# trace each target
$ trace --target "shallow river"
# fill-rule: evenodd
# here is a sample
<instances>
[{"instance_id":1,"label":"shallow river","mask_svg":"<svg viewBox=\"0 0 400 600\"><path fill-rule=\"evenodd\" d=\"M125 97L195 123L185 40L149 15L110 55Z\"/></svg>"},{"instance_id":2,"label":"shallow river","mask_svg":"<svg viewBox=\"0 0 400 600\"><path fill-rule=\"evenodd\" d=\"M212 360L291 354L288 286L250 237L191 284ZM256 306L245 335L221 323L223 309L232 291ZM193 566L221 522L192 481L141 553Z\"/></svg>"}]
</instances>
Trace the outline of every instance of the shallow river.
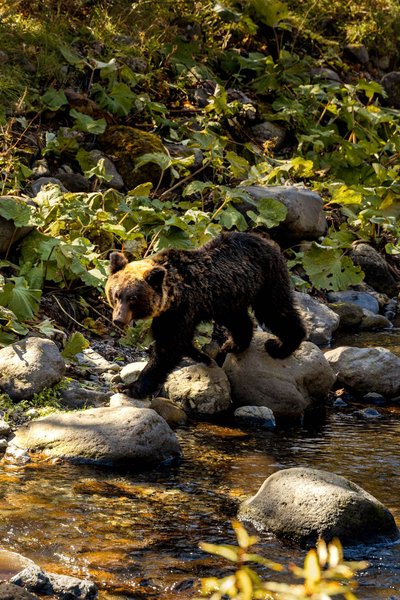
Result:
<instances>
[{"instance_id":1,"label":"shallow river","mask_svg":"<svg viewBox=\"0 0 400 600\"><path fill-rule=\"evenodd\" d=\"M331 408L303 426L274 432L250 431L209 423L194 423L177 431L185 455L182 463L167 470L135 474L68 465L11 467L0 467L0 501L1 546L22 553L50 571L92 578L101 587L101 599L157 598L165 600L193 598L197 594L199 577L227 573L224 564L198 550L198 542L235 543L230 523L235 514L238 500L256 492L267 476L280 469L295 466L305 466L325 469L347 477L374 495L390 509L400 527L400 406L377 407L383 416L376 419L360 419L354 413L360 406L354 405L340 411ZM358 598L367 600L387 598L400 599L400 542L390 545L353 549L346 557L353 559L367 559L371 565L359 577ZM301 563L305 553L287 547L263 533L256 550L275 561ZM384 345L400 355L400 332L396 331L380 341L374 333L373 345Z\"/></svg>"}]
</instances>

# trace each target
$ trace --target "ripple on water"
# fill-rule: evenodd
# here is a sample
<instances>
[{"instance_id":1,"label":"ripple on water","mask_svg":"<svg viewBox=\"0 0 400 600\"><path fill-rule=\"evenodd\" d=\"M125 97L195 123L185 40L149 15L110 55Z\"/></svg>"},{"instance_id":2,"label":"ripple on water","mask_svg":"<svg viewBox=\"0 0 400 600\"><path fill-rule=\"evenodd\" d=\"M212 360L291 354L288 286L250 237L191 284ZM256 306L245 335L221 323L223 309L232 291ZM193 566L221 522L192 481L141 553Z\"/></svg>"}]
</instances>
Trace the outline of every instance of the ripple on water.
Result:
<instances>
[{"instance_id":1,"label":"ripple on water","mask_svg":"<svg viewBox=\"0 0 400 600\"><path fill-rule=\"evenodd\" d=\"M309 427L276 432L249 432L202 422L178 431L185 457L181 465L162 471L134 474L96 469L92 467L65 465L52 466L28 465L20 469L0 468L1 517L3 546L33 559L46 569L94 579L103 589L102 599L131 598L187 599L193 597L198 577L226 572L223 563L203 554L198 547L199 542L234 543L230 522L236 513L237 503L247 495L254 494L268 475L282 468L301 466L325 469L347 477L381 500L400 522L400 451L399 446L400 412L384 408L380 419L360 420L354 414L357 407L351 407L340 412L331 412L323 419ZM385 546L352 550L350 556L369 560L371 565L360 577L360 598L367 600L379 598L400 598L400 543ZM270 536L262 534L258 551L275 560L285 563L303 560L304 554L300 551L286 547Z\"/></svg>"}]
</instances>

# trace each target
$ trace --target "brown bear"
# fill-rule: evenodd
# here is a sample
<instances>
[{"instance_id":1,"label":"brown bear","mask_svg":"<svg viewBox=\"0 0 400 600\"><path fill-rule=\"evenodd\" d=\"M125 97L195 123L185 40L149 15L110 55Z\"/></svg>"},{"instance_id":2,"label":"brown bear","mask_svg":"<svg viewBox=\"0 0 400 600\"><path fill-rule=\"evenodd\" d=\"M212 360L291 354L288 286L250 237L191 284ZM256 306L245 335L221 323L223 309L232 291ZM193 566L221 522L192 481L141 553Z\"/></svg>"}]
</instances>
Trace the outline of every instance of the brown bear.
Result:
<instances>
[{"instance_id":1,"label":"brown bear","mask_svg":"<svg viewBox=\"0 0 400 600\"><path fill-rule=\"evenodd\" d=\"M141 373L139 379L128 388L133 397L143 397L155 391L165 381L170 371L186 356L210 365L211 359L192 344L196 327L201 321L212 321L228 329L231 337L221 351L243 352L249 345L253 335L253 322L247 310L251 307L258 322L268 327L279 339L266 342L266 350L273 358L285 358L298 348L305 335L305 328L294 305L286 263L277 245L256 233L231 232L222 234L198 249L190 250L165 249L150 257L130 263L121 252L113 252L110 257L110 274L106 286L106 294L113 311L113 322L121 327L139 319L153 318L151 329L154 341L149 362Z\"/></svg>"}]
</instances>

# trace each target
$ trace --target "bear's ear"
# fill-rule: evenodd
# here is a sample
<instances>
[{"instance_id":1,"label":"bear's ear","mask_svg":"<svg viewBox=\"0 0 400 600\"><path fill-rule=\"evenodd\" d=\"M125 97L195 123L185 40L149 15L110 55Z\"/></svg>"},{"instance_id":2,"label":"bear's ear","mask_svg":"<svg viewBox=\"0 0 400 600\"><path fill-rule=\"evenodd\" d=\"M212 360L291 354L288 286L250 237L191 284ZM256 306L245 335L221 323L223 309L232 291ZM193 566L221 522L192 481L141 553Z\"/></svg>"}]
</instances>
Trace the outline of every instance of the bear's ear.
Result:
<instances>
[{"instance_id":1,"label":"bear's ear","mask_svg":"<svg viewBox=\"0 0 400 600\"><path fill-rule=\"evenodd\" d=\"M161 291L163 282L166 274L165 268L161 267L155 267L145 275L144 280L154 289L159 292Z\"/></svg>"},{"instance_id":2,"label":"bear's ear","mask_svg":"<svg viewBox=\"0 0 400 600\"><path fill-rule=\"evenodd\" d=\"M114 274L125 267L128 263L128 260L124 254L120 252L113 252L110 256L110 274Z\"/></svg>"}]
</instances>

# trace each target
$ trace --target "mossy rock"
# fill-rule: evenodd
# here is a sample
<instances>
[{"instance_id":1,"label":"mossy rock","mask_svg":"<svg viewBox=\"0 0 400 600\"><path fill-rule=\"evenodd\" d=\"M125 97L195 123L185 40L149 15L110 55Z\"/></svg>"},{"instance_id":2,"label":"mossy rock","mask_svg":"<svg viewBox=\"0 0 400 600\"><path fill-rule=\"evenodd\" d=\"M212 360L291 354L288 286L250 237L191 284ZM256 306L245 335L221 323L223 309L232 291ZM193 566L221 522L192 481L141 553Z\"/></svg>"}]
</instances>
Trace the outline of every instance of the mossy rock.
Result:
<instances>
[{"instance_id":1,"label":"mossy rock","mask_svg":"<svg viewBox=\"0 0 400 600\"><path fill-rule=\"evenodd\" d=\"M154 163L149 163L135 170L135 162L137 158L145 154L159 152L166 153L165 149L159 138L155 135L132 127L119 125L109 127L104 134L99 137L99 141L102 148L112 159L118 171L121 175L127 188L132 189L138 185L147 182L152 182L155 187L158 183L161 175L161 170L159 166Z\"/></svg>"}]
</instances>

